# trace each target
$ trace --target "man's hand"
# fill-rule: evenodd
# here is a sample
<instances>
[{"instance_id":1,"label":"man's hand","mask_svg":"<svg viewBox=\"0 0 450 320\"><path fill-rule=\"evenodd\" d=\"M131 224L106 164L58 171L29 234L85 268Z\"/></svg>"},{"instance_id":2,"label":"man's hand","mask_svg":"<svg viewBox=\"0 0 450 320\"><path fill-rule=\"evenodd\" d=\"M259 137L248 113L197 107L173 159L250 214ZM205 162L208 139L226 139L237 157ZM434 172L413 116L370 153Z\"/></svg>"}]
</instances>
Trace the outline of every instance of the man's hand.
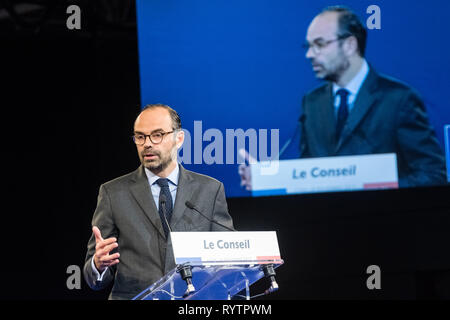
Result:
<instances>
[{"instance_id":1,"label":"man's hand","mask_svg":"<svg viewBox=\"0 0 450 320\"><path fill-rule=\"evenodd\" d=\"M110 255L109 253L114 249L118 247L117 240L116 238L109 238L104 240L101 235L101 233L98 227L94 226L92 229L96 240L96 250L94 256L94 263L97 270L101 273L108 267L112 266L119 263L119 259L120 255L121 254L117 253Z\"/></svg>"},{"instance_id":2,"label":"man's hand","mask_svg":"<svg viewBox=\"0 0 450 320\"><path fill-rule=\"evenodd\" d=\"M238 170L241 180L241 186L245 187L246 190L251 191L252 189L251 174L250 165L248 164L257 163L257 160L250 155L245 149L240 149L238 152L241 157L244 158L245 162L239 165Z\"/></svg>"}]
</instances>

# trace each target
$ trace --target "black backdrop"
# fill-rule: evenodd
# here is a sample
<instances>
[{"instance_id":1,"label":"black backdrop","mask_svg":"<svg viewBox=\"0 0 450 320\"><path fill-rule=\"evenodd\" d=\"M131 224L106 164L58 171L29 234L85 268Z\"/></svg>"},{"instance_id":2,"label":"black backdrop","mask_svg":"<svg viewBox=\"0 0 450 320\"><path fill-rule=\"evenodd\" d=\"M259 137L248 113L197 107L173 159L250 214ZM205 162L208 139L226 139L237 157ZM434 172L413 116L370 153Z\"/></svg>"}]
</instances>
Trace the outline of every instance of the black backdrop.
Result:
<instances>
[{"instance_id":1,"label":"black backdrop","mask_svg":"<svg viewBox=\"0 0 450 320\"><path fill-rule=\"evenodd\" d=\"M71 265L83 266L86 244L91 232L90 225L100 184L135 169L139 164L134 145L129 141L133 122L140 108L136 28L100 27L91 21L80 31L68 31L64 25L46 26L36 30L1 24L2 87L1 91L4 188L2 222L1 299L105 299L108 292L92 292L82 280L81 290L66 288L67 267ZM250 199L228 199L229 209L239 230L277 230L284 265L278 269L279 292L273 295L272 299L327 298L450 298L450 215L449 186L439 188L321 194ZM371 264L379 265L382 272L382 290L369 291L366 286L366 268ZM255 286L255 291L265 289L266 284L262 282Z\"/></svg>"}]
</instances>

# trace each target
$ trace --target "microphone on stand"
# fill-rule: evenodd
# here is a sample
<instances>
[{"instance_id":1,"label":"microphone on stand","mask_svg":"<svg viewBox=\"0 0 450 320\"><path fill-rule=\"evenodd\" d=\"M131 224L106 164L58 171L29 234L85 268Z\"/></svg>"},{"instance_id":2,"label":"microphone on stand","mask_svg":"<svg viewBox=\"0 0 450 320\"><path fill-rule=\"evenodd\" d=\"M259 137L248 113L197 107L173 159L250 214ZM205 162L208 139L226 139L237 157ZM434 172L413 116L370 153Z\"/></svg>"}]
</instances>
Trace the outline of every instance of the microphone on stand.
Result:
<instances>
[{"instance_id":1,"label":"microphone on stand","mask_svg":"<svg viewBox=\"0 0 450 320\"><path fill-rule=\"evenodd\" d=\"M177 270L180 274L182 279L186 282L187 286L187 289L184 295L184 297L185 297L194 292L195 292L195 288L192 282L192 266L188 265L189 264L186 264L179 266ZM169 223L166 216L166 202L167 200L165 195L161 193L160 198L160 204L164 218L165 223L170 233L172 233Z\"/></svg>"},{"instance_id":2,"label":"microphone on stand","mask_svg":"<svg viewBox=\"0 0 450 320\"><path fill-rule=\"evenodd\" d=\"M270 288L265 291L265 293L266 295L276 291L280 288L279 287L276 281L275 276L276 275L273 264L267 264L262 267L265 277L269 279L270 283Z\"/></svg>"},{"instance_id":3,"label":"microphone on stand","mask_svg":"<svg viewBox=\"0 0 450 320\"><path fill-rule=\"evenodd\" d=\"M204 214L193 205L190 201L186 201L185 204L187 207L195 211L201 215L203 217L210 222L220 226L228 230L229 231L237 231L228 227L222 224L212 219L211 219Z\"/></svg>"}]
</instances>

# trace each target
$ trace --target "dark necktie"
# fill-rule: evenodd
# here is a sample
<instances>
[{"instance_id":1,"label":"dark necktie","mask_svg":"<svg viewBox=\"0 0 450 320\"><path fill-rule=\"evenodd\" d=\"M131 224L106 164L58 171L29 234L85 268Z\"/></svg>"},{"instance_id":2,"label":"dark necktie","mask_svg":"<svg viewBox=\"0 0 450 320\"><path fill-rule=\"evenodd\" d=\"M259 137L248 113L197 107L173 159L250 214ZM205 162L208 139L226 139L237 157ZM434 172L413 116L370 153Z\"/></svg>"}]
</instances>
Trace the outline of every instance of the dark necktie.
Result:
<instances>
[{"instance_id":1,"label":"dark necktie","mask_svg":"<svg viewBox=\"0 0 450 320\"><path fill-rule=\"evenodd\" d=\"M171 219L173 207L172 197L170 192L168 183L168 179L164 178L160 178L155 182L161 187L159 198L159 213L164 231L167 238L169 232L169 228L167 225L167 221L169 224ZM165 218L164 216L165 213Z\"/></svg>"},{"instance_id":2,"label":"dark necktie","mask_svg":"<svg viewBox=\"0 0 450 320\"><path fill-rule=\"evenodd\" d=\"M336 94L336 95L340 96L340 104L338 110L337 116L336 131L336 141L339 141L341 134L343 128L347 119L349 113L348 106L348 96L350 92L348 90L344 89L339 89Z\"/></svg>"}]
</instances>

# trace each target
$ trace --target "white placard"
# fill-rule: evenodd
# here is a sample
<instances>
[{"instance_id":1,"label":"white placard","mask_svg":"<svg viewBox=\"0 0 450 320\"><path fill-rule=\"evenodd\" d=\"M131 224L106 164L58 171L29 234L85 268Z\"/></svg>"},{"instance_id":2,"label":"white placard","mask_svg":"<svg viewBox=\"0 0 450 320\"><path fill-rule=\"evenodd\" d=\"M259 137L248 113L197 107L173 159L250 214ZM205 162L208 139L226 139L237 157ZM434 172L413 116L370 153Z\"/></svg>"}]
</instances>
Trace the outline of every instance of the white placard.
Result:
<instances>
[{"instance_id":1,"label":"white placard","mask_svg":"<svg viewBox=\"0 0 450 320\"><path fill-rule=\"evenodd\" d=\"M254 264L277 263L282 263L275 231L268 232L171 232L172 245L176 264L188 263L193 266L198 265L231 265Z\"/></svg>"},{"instance_id":2,"label":"white placard","mask_svg":"<svg viewBox=\"0 0 450 320\"><path fill-rule=\"evenodd\" d=\"M314 158L272 161L268 162L258 162L250 165L251 172L252 192L253 196L276 195L336 191L398 188L398 179L396 153L384 154Z\"/></svg>"}]
</instances>

